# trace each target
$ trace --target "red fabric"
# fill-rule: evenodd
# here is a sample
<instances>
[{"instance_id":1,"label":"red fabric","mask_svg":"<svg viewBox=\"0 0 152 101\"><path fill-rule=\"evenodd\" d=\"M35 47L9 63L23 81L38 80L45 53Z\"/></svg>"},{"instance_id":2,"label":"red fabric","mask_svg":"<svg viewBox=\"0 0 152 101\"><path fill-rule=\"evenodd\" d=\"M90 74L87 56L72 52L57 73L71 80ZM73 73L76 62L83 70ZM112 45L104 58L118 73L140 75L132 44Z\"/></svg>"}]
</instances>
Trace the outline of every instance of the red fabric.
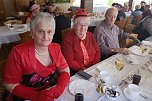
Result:
<instances>
[{"instance_id":1,"label":"red fabric","mask_svg":"<svg viewBox=\"0 0 152 101\"><path fill-rule=\"evenodd\" d=\"M84 59L84 63L86 67L89 63L89 57L85 47L83 41L80 41L80 45L83 53Z\"/></svg>"},{"instance_id":2,"label":"red fabric","mask_svg":"<svg viewBox=\"0 0 152 101\"><path fill-rule=\"evenodd\" d=\"M54 88L53 86L50 90L46 90L43 92L46 92L48 96L50 96L52 98L58 98L63 92L65 88L68 84L70 80L70 76L69 73L65 72L63 72L59 75L57 84Z\"/></svg>"},{"instance_id":3,"label":"red fabric","mask_svg":"<svg viewBox=\"0 0 152 101\"><path fill-rule=\"evenodd\" d=\"M32 88L21 85L18 85L13 89L12 94L13 94L21 98L27 99L33 101L54 101L54 98L51 97L46 94L45 90L38 92L36 91Z\"/></svg>"},{"instance_id":4,"label":"red fabric","mask_svg":"<svg viewBox=\"0 0 152 101\"><path fill-rule=\"evenodd\" d=\"M30 74L34 72L38 72L39 75L46 76L52 72L54 72L54 71L57 66L58 70L61 70L67 67L68 67L68 65L62 54L60 50L60 46L54 43L51 43L49 47L49 51L54 63L55 63L54 69L51 65L50 67L52 68L43 68L43 71L41 68L37 68L39 67L36 63L35 51L35 47L32 39L31 41L25 42L27 43L20 44L14 47L10 53L6 64L6 68L4 70L3 78L3 82L15 84L15 83L19 83L21 80L22 74Z\"/></svg>"},{"instance_id":5,"label":"red fabric","mask_svg":"<svg viewBox=\"0 0 152 101\"><path fill-rule=\"evenodd\" d=\"M28 99L30 99L31 101L31 99L36 97L38 94L39 93L33 90L35 89L32 89L32 88L21 85L18 85L13 89L12 94L13 94L21 98Z\"/></svg>"},{"instance_id":6,"label":"red fabric","mask_svg":"<svg viewBox=\"0 0 152 101\"><path fill-rule=\"evenodd\" d=\"M27 18L28 18L32 19L33 17L33 16L32 12L29 12L27 16Z\"/></svg>"},{"instance_id":7,"label":"red fabric","mask_svg":"<svg viewBox=\"0 0 152 101\"><path fill-rule=\"evenodd\" d=\"M70 68L77 71L84 69L82 68L87 68L94 64L98 63L100 60L100 54L99 47L96 42L96 41L93 36L92 33L88 32L86 33L86 37L83 41L85 47L89 57L89 62L88 66L85 66L84 64L84 60L83 53L80 46L80 41L81 41L76 35L74 32L75 31L71 31L67 33L64 38L62 45L62 50L63 54L66 59L68 63Z\"/></svg>"}]
</instances>

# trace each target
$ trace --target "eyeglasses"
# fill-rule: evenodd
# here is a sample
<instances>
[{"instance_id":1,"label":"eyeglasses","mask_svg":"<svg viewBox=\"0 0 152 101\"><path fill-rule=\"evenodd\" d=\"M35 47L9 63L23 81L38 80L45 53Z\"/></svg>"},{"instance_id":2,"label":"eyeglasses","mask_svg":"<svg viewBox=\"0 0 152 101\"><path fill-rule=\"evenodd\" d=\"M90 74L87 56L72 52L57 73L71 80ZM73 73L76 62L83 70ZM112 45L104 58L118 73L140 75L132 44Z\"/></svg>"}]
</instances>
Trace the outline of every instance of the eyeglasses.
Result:
<instances>
[{"instance_id":1,"label":"eyeglasses","mask_svg":"<svg viewBox=\"0 0 152 101\"><path fill-rule=\"evenodd\" d=\"M77 26L82 27L88 27L88 24L77 24Z\"/></svg>"}]
</instances>

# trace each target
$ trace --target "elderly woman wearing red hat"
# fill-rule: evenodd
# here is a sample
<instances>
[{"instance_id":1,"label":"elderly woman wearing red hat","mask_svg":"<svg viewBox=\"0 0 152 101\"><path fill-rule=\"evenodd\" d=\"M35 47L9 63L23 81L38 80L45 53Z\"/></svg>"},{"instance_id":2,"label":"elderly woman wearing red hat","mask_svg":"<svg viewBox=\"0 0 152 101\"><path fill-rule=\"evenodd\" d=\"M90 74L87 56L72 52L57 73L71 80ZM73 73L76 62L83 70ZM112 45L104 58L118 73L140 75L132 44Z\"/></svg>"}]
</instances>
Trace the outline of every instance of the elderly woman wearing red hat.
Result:
<instances>
[{"instance_id":1,"label":"elderly woman wearing red hat","mask_svg":"<svg viewBox=\"0 0 152 101\"><path fill-rule=\"evenodd\" d=\"M62 50L63 54L67 61L70 68L71 74L72 75L73 75L77 72L81 70L83 70L99 62L100 58L100 55L99 48L91 32L87 32L89 23L89 19L88 19L86 10L81 8L77 10L76 15L74 19L74 25L72 31L68 32L65 36L63 40L62 46Z\"/></svg>"},{"instance_id":2,"label":"elderly woman wearing red hat","mask_svg":"<svg viewBox=\"0 0 152 101\"><path fill-rule=\"evenodd\" d=\"M40 5L36 4L33 4L30 9L30 11L27 17L26 23L28 23L32 20L33 16L35 16L40 10Z\"/></svg>"}]
</instances>

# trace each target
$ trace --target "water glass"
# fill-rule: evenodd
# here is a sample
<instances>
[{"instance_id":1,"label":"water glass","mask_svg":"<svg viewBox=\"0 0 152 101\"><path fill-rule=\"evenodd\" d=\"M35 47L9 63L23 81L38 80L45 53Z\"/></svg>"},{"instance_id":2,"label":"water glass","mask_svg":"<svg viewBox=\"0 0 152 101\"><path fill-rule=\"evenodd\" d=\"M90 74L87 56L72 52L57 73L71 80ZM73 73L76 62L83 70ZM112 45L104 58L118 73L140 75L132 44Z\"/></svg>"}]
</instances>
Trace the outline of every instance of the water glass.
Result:
<instances>
[{"instance_id":1,"label":"water glass","mask_svg":"<svg viewBox=\"0 0 152 101\"><path fill-rule=\"evenodd\" d=\"M75 92L75 101L83 101L84 99L84 90L80 88L76 89L75 88L74 94Z\"/></svg>"}]
</instances>

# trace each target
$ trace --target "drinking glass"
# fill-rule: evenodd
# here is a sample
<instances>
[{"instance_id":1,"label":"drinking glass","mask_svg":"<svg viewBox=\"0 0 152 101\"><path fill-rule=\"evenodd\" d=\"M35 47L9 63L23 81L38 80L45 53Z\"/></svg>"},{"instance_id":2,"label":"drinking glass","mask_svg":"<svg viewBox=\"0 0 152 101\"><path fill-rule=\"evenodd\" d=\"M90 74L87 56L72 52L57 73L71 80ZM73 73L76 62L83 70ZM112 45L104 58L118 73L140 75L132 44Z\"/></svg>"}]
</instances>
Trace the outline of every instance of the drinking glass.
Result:
<instances>
[{"instance_id":1,"label":"drinking glass","mask_svg":"<svg viewBox=\"0 0 152 101\"><path fill-rule=\"evenodd\" d=\"M121 70L124 66L124 60L122 59L116 59L115 62L115 66L117 70Z\"/></svg>"},{"instance_id":2,"label":"drinking glass","mask_svg":"<svg viewBox=\"0 0 152 101\"><path fill-rule=\"evenodd\" d=\"M75 94L75 101L83 101L84 99L84 90L81 88L77 88L77 90L76 88L74 92Z\"/></svg>"}]
</instances>

